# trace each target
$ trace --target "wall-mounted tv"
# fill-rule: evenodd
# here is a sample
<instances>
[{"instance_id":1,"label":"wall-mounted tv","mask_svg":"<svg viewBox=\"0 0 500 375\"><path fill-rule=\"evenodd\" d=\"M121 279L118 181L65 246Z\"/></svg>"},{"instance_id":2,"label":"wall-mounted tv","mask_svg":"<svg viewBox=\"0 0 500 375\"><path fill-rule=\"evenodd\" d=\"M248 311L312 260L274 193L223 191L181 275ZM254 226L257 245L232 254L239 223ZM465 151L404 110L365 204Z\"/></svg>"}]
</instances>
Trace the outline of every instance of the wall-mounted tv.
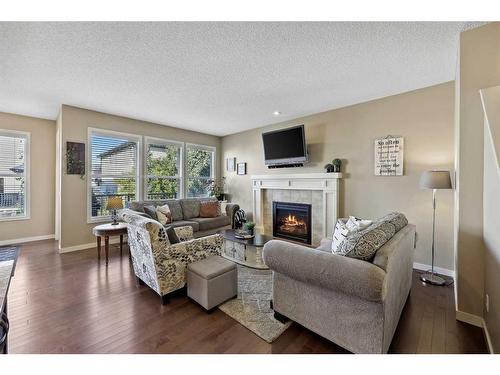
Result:
<instances>
[{"instance_id":1,"label":"wall-mounted tv","mask_svg":"<svg viewBox=\"0 0 500 375\"><path fill-rule=\"evenodd\" d=\"M265 164L269 167L283 167L302 166L302 164L308 160L307 147L305 138L304 125L300 125L292 127L264 133L262 135L265 160Z\"/></svg>"}]
</instances>

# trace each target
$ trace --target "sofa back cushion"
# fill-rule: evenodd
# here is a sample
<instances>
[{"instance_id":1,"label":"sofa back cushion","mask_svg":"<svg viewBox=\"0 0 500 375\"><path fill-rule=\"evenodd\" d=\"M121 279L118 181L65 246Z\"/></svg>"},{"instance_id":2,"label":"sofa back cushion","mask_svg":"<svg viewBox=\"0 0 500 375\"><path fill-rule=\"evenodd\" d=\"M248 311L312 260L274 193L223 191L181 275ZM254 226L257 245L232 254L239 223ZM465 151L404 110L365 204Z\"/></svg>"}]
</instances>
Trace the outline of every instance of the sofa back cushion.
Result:
<instances>
[{"instance_id":1,"label":"sofa back cushion","mask_svg":"<svg viewBox=\"0 0 500 375\"><path fill-rule=\"evenodd\" d=\"M221 206L219 201L201 201L200 204L200 208L199 217L202 218L214 218L220 216L221 216Z\"/></svg>"},{"instance_id":2,"label":"sofa back cushion","mask_svg":"<svg viewBox=\"0 0 500 375\"><path fill-rule=\"evenodd\" d=\"M169 200L164 200L138 201L130 202L129 207L130 209L135 211L145 213L144 207L149 205L154 207L161 206L168 204L169 208L171 212L173 221L183 220L183 214L181 206L178 199L167 199Z\"/></svg>"},{"instance_id":3,"label":"sofa back cushion","mask_svg":"<svg viewBox=\"0 0 500 375\"><path fill-rule=\"evenodd\" d=\"M191 218L199 217L200 209L200 200L195 198L189 198L187 199L182 199L180 200L180 204L182 208L183 216L184 220L187 220Z\"/></svg>"},{"instance_id":4,"label":"sofa back cushion","mask_svg":"<svg viewBox=\"0 0 500 375\"><path fill-rule=\"evenodd\" d=\"M153 205L144 205L143 208L145 213L153 219L155 220L159 220L158 219L156 211L156 207Z\"/></svg>"},{"instance_id":5,"label":"sofa back cushion","mask_svg":"<svg viewBox=\"0 0 500 375\"><path fill-rule=\"evenodd\" d=\"M408 224L406 217L402 213L393 212L377 220L370 226L363 230L355 232L347 236L347 237L334 252L336 254L363 260L370 261L374 256L379 248L383 246L388 241L400 230Z\"/></svg>"}]
</instances>

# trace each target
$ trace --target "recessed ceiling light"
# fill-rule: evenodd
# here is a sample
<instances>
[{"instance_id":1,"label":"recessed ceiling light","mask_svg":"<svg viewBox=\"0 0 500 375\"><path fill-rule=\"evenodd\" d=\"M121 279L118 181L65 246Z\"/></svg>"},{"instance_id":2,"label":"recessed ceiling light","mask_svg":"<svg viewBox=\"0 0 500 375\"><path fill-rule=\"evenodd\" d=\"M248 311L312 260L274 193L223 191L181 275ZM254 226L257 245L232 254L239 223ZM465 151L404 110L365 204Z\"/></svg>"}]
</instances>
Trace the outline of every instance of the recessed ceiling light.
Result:
<instances>
[{"instance_id":1,"label":"recessed ceiling light","mask_svg":"<svg viewBox=\"0 0 500 375\"><path fill-rule=\"evenodd\" d=\"M274 116L278 116L282 114L281 113L280 111L274 111L273 114Z\"/></svg>"}]
</instances>

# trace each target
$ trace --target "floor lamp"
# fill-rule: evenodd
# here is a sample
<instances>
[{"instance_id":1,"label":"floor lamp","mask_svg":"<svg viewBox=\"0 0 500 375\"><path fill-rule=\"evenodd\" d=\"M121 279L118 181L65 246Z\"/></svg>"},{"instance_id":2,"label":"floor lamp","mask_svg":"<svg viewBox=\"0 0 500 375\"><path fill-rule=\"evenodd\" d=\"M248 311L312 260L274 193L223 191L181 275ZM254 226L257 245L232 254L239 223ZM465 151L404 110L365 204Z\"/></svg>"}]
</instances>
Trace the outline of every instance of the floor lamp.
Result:
<instances>
[{"instance_id":1,"label":"floor lamp","mask_svg":"<svg viewBox=\"0 0 500 375\"><path fill-rule=\"evenodd\" d=\"M436 205L436 189L452 189L450 174L449 171L430 170L423 173L420 180L420 188L433 189L432 202L433 207L432 228L432 260L430 272L425 273L420 275L420 278L423 282L435 285L445 285L445 280L434 273L435 244L435 227Z\"/></svg>"}]
</instances>

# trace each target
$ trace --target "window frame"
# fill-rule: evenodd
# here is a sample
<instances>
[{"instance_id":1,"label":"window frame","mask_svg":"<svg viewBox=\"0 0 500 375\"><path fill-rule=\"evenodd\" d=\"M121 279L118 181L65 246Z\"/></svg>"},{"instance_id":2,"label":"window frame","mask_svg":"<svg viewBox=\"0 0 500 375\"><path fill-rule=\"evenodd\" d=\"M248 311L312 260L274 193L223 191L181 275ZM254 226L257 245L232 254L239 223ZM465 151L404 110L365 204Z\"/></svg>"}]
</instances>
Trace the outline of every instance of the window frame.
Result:
<instances>
[{"instance_id":1,"label":"window frame","mask_svg":"<svg viewBox=\"0 0 500 375\"><path fill-rule=\"evenodd\" d=\"M196 178L211 180L215 180L217 175L217 169L216 171L217 166L216 159L217 161L216 153L217 149L215 146L211 146L199 144L191 143L186 143L185 146L186 151L185 152L185 159L187 159L187 152L188 148L192 148L204 150L212 152L212 160L211 177L198 177ZM187 198L200 198L198 197L188 197L188 181L190 176L187 170L187 162L184 166L185 172L185 180L186 178L185 187L185 191L184 196Z\"/></svg>"},{"instance_id":2,"label":"window frame","mask_svg":"<svg viewBox=\"0 0 500 375\"><path fill-rule=\"evenodd\" d=\"M129 140L137 143L136 158L136 172L135 176L136 182L136 200L140 200L142 196L142 182L141 184L142 168L143 162L141 157L142 153L143 136L141 135L122 132L93 127L89 127L87 133L87 163L86 167L87 175L87 224L106 222L111 220L111 215L100 216L92 217L92 200L91 196L92 190L92 135L108 136L110 137L114 136Z\"/></svg>"},{"instance_id":3,"label":"window frame","mask_svg":"<svg viewBox=\"0 0 500 375\"><path fill-rule=\"evenodd\" d=\"M31 173L30 164L31 132L29 132L6 129L0 129L0 135L8 137L19 138L25 138L24 157L25 161L24 166L25 166L23 176L25 180L25 185L24 189L25 193L25 201L24 214L11 217L0 217L0 222L14 221L23 220L27 220L31 219L30 206L31 200L30 177Z\"/></svg>"},{"instance_id":4,"label":"window frame","mask_svg":"<svg viewBox=\"0 0 500 375\"><path fill-rule=\"evenodd\" d=\"M143 200L148 200L147 193L148 195L148 179L151 178L179 179L180 183L179 194L179 199L185 198L185 165L184 167L185 161L184 155L185 153L185 143L180 141L170 140L156 137L144 136L143 169L144 167L143 184ZM147 160L149 148L149 144L171 145L179 147L180 151L179 172L178 176L171 176L161 177L154 175L147 175Z\"/></svg>"}]
</instances>

